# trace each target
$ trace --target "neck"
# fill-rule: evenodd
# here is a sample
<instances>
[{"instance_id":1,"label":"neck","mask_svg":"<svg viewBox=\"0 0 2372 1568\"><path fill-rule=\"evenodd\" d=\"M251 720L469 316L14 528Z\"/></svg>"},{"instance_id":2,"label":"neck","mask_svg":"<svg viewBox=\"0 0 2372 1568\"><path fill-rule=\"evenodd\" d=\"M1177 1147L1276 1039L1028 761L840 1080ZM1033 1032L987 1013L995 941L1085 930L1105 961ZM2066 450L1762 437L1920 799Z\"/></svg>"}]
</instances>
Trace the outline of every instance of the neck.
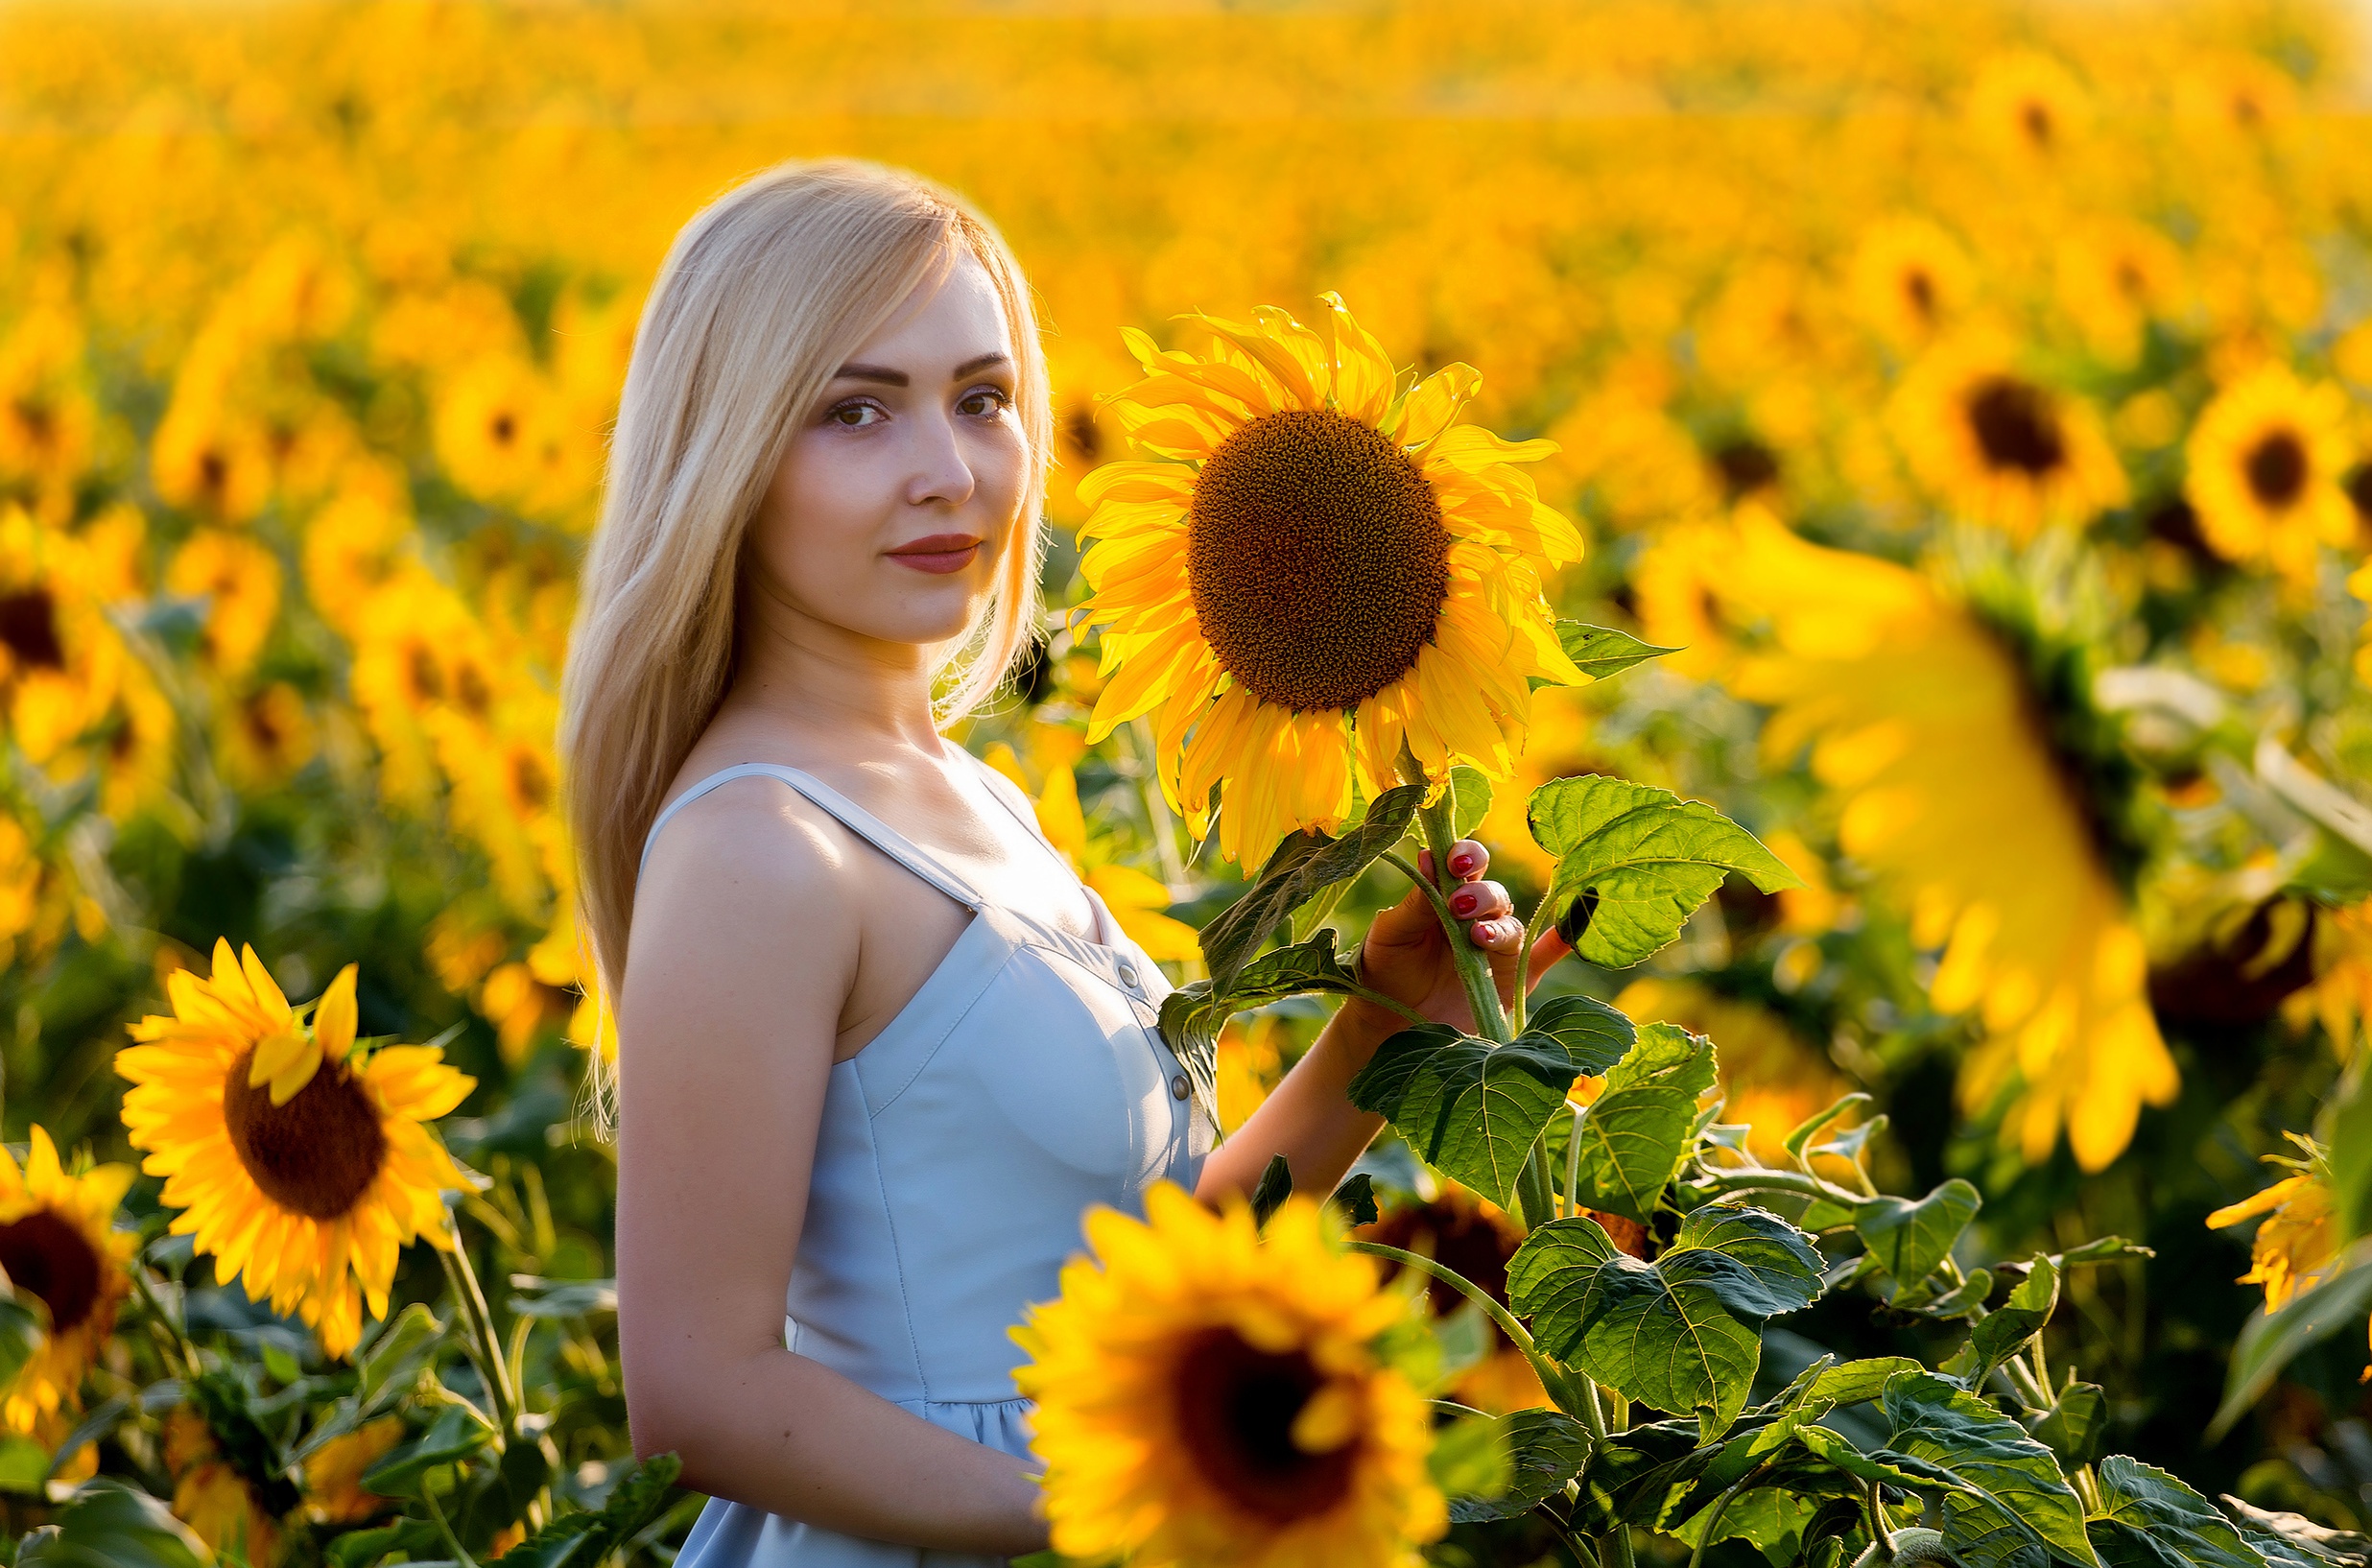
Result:
<instances>
[{"instance_id":1,"label":"neck","mask_svg":"<svg viewBox=\"0 0 2372 1568\"><path fill-rule=\"evenodd\" d=\"M937 755L941 746L931 704L936 647L873 638L832 625L761 591L745 596L734 677L720 710L762 728L827 741L838 753L852 760L917 749Z\"/></svg>"}]
</instances>

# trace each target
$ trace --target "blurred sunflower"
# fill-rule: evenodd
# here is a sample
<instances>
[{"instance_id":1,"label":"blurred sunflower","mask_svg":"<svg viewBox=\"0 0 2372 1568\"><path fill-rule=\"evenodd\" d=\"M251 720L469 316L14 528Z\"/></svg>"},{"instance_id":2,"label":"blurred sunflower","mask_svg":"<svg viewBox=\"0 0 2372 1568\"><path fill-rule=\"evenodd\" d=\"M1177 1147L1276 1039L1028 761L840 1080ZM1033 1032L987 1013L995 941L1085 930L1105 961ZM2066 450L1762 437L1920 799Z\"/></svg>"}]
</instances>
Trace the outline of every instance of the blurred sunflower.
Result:
<instances>
[{"instance_id":1,"label":"blurred sunflower","mask_svg":"<svg viewBox=\"0 0 2372 1568\"><path fill-rule=\"evenodd\" d=\"M2181 253L2170 239L2153 227L2132 221L2101 220L2076 228L2060 245L2055 271L2057 301L2093 353L2108 365L2129 367L2139 355L2147 324L2171 313L2180 301L2185 277Z\"/></svg>"},{"instance_id":2,"label":"blurred sunflower","mask_svg":"<svg viewBox=\"0 0 2372 1568\"><path fill-rule=\"evenodd\" d=\"M401 1415L384 1415L331 1440L308 1456L302 1466L306 1516L317 1524L346 1525L366 1522L395 1507L397 1501L365 1489L359 1482L363 1472L404 1438L406 1428Z\"/></svg>"},{"instance_id":3,"label":"blurred sunflower","mask_svg":"<svg viewBox=\"0 0 2372 1568\"><path fill-rule=\"evenodd\" d=\"M2252 1247L2252 1268L2239 1281L2263 1285L2266 1312L2277 1312L2301 1291L2314 1286L2341 1249L2326 1153L2311 1140L2292 1133L2290 1137L2306 1154L2304 1159L2268 1155L2265 1161L2294 1173L2246 1199L2213 1212L2204 1223L2212 1228L2225 1228L2262 1217Z\"/></svg>"},{"instance_id":4,"label":"blurred sunflower","mask_svg":"<svg viewBox=\"0 0 2372 1568\"><path fill-rule=\"evenodd\" d=\"M1428 1479L1429 1415L1422 1396L1379 1358L1373 1342L1409 1310L1401 1295L1382 1290L1370 1260L1340 1251L1325 1236L1320 1206L1297 1195L1271 1216L1264 1236L1241 1200L1215 1215L1179 1188L1162 1183L1149 1192L1147 1221L1098 1208L1084 1222L1095 1255L1065 1266L1060 1298L1035 1306L1013 1337L1034 1359L1015 1371L1017 1387L1035 1400L1034 1430L1056 1550L1096 1559L1123 1554L1142 1568L1223 1562L1243 1568L1326 1568L1415 1563L1411 1543L1436 1538L1447 1527L1445 1500Z\"/></svg>"},{"instance_id":5,"label":"blurred sunflower","mask_svg":"<svg viewBox=\"0 0 2372 1568\"><path fill-rule=\"evenodd\" d=\"M1730 573L1716 586L1743 621L1767 616L1777 646L1742 661L1734 685L1740 695L1775 705L1764 745L1782 759L1810 743L1813 773L1840 796L1839 849L1874 871L1909 912L1917 943L1944 949L1929 992L1940 1011L1975 1010L1984 1035L1962 1065L1961 1097L1972 1111L2002 1107L2004 1138L2032 1163L2048 1157L2063 1129L2081 1167L2100 1170L2129 1143L2142 1105L2170 1104L2178 1078L2146 996L2146 950L2081 800L2069 788L2022 665L1998 635L1910 570L1874 558L1812 546L1765 514L1741 516Z\"/></svg>"},{"instance_id":6,"label":"blurred sunflower","mask_svg":"<svg viewBox=\"0 0 2372 1568\"><path fill-rule=\"evenodd\" d=\"M2080 399L2051 390L2015 369L2005 346L1981 337L1933 349L1906 376L1888 410L1894 433L1914 472L1945 504L1975 520L1993 525L2022 542L2050 523L2084 524L2100 511L2127 499L2127 482L2093 410Z\"/></svg>"},{"instance_id":7,"label":"blurred sunflower","mask_svg":"<svg viewBox=\"0 0 2372 1568\"><path fill-rule=\"evenodd\" d=\"M2270 364L2233 383L2203 411L2188 442L2185 493L2198 516L2200 532L2218 553L2234 561L2267 561L2291 581L2311 581L2320 544L2347 547L2356 541L2356 517L2344 485L2353 457L2347 427L2348 400L2333 383L2305 386L2285 367Z\"/></svg>"},{"instance_id":8,"label":"blurred sunflower","mask_svg":"<svg viewBox=\"0 0 2372 1568\"><path fill-rule=\"evenodd\" d=\"M130 1289L126 1270L136 1237L113 1228L116 1208L135 1175L130 1165L103 1164L76 1176L65 1172L48 1131L33 1127L23 1166L0 1149L0 1269L15 1289L39 1298L48 1314L47 1331L40 1347L0 1394L0 1418L12 1432L31 1432L39 1419L71 1404L83 1375L111 1333L118 1307Z\"/></svg>"},{"instance_id":9,"label":"blurred sunflower","mask_svg":"<svg viewBox=\"0 0 2372 1568\"><path fill-rule=\"evenodd\" d=\"M0 481L18 481L33 496L36 511L50 521L62 521L73 511L73 487L91 462L98 424L97 405L87 387L82 333L69 316L54 308L36 308L26 315L0 346Z\"/></svg>"},{"instance_id":10,"label":"blurred sunflower","mask_svg":"<svg viewBox=\"0 0 2372 1568\"><path fill-rule=\"evenodd\" d=\"M1215 341L1208 356L1163 352L1134 330L1127 340L1149 375L1111 405L1140 460L1110 463L1084 477L1087 624L1102 625L1105 686L1091 719L1091 744L1127 720L1152 713L1163 789L1198 838L1209 832L1212 792L1224 782L1219 839L1223 856L1255 866L1287 832L1338 827L1352 807L1355 774L1371 793L1395 785L1403 743L1436 783L1459 761L1505 779L1522 747L1532 680L1579 683L1542 594L1542 574L1581 556L1582 538L1515 466L1554 451L1544 440L1515 443L1456 421L1481 382L1473 368L1455 364L1407 391L1382 346L1328 294L1323 333L1265 306L1250 326L1201 317Z\"/></svg>"},{"instance_id":11,"label":"blurred sunflower","mask_svg":"<svg viewBox=\"0 0 2372 1568\"><path fill-rule=\"evenodd\" d=\"M1919 216L1888 218L1871 226L1858 246L1850 271L1849 295L1858 313L1888 344L1903 350L1919 347L1957 321L1974 292L1975 273L1961 246L1933 222Z\"/></svg>"},{"instance_id":12,"label":"blurred sunflower","mask_svg":"<svg viewBox=\"0 0 2372 1568\"><path fill-rule=\"evenodd\" d=\"M217 939L210 977L178 969L166 979L175 1015L150 1015L130 1028L139 1044L117 1054L117 1071L131 1082L122 1115L132 1144L148 1152L144 1170L167 1177L162 1201L182 1210L171 1226L215 1256L218 1284L241 1275L249 1296L301 1317L331 1356L345 1356L357 1342L365 1302L373 1318L384 1316L399 1247L415 1239L448 1247L440 1191L462 1187L465 1179L424 1124L455 1108L476 1081L444 1064L439 1048L391 1045L361 1057L356 1050L356 968L347 964L315 1004L294 1010L252 952Z\"/></svg>"},{"instance_id":13,"label":"blurred sunflower","mask_svg":"<svg viewBox=\"0 0 2372 1568\"><path fill-rule=\"evenodd\" d=\"M2022 50L1993 56L1979 66L1970 93L1967 110L1972 131L1980 141L2004 154L2026 160L2045 162L2056 159L2088 130L2093 117L2090 97L2063 64L2046 54Z\"/></svg>"},{"instance_id":14,"label":"blurred sunflower","mask_svg":"<svg viewBox=\"0 0 2372 1568\"><path fill-rule=\"evenodd\" d=\"M281 1509L275 1507L291 1489L286 1483L243 1474L233 1456L226 1453L203 1413L185 1403L171 1410L163 1421L161 1455L167 1474L174 1484L172 1509L211 1551L249 1564L251 1568L270 1568L281 1558L284 1537Z\"/></svg>"},{"instance_id":15,"label":"blurred sunflower","mask_svg":"<svg viewBox=\"0 0 2372 1568\"><path fill-rule=\"evenodd\" d=\"M219 673L229 677L244 672L254 660L271 631L279 606L283 575L278 558L266 546L248 535L208 528L194 533L176 554L165 573L164 585L174 595L205 600L206 616L200 645L206 661Z\"/></svg>"}]
</instances>

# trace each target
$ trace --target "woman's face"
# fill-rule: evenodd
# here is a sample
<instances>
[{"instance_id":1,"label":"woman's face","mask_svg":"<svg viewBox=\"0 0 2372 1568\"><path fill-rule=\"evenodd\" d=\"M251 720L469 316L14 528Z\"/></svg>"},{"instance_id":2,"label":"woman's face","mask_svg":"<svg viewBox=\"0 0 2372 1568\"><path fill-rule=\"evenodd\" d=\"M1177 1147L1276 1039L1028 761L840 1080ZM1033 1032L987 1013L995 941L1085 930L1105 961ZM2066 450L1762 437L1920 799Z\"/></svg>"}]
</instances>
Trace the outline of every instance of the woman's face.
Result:
<instances>
[{"instance_id":1,"label":"woman's face","mask_svg":"<svg viewBox=\"0 0 2372 1568\"><path fill-rule=\"evenodd\" d=\"M1016 410L1014 346L989 275L967 254L936 290L926 282L898 319L849 357L816 406L803 414L755 520L751 562L758 591L794 610L869 639L911 644L938 644L961 635L988 597L1015 529L1032 458Z\"/></svg>"}]
</instances>

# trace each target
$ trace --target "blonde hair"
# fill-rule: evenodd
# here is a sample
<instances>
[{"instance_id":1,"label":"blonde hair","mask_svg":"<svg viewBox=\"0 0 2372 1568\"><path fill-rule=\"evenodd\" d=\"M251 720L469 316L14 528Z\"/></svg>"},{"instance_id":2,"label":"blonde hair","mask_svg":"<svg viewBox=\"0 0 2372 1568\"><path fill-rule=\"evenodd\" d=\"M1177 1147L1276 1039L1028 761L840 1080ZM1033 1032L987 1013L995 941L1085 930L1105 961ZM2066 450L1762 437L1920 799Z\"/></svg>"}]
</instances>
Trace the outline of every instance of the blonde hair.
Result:
<instances>
[{"instance_id":1,"label":"blonde hair","mask_svg":"<svg viewBox=\"0 0 2372 1568\"><path fill-rule=\"evenodd\" d=\"M671 783L726 690L735 648L735 597L745 538L799 417L818 401L838 367L892 320L915 290L972 255L991 277L1014 341L1017 409L1032 458L1015 536L991 601L974 627L951 646L937 684L942 724L991 695L1036 619L1043 541L1039 524L1053 428L1047 373L1029 291L1018 265L996 229L949 192L909 172L853 160L782 163L737 185L696 215L677 235L641 316L610 449L602 514L588 553L563 687L560 735L566 810L580 866L578 920L611 994L622 978L642 843Z\"/></svg>"}]
</instances>

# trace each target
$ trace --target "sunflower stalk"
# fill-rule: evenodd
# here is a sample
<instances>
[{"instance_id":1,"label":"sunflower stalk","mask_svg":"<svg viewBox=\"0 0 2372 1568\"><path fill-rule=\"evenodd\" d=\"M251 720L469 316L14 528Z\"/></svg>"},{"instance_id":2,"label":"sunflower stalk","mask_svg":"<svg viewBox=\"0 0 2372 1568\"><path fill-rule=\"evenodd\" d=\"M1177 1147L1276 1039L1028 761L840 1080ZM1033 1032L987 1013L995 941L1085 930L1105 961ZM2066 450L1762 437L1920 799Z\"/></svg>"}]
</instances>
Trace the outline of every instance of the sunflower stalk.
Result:
<instances>
[{"instance_id":1,"label":"sunflower stalk","mask_svg":"<svg viewBox=\"0 0 2372 1568\"><path fill-rule=\"evenodd\" d=\"M1602 1412L1598 1409L1594 1385L1572 1374L1538 1350L1531 1336L1522 1323L1488 1293L1436 1260L1381 1243L1352 1241L1351 1249L1384 1257L1446 1283L1479 1306L1526 1359L1559 1408L1583 1419L1597 1437L1605 1437Z\"/></svg>"},{"instance_id":2,"label":"sunflower stalk","mask_svg":"<svg viewBox=\"0 0 2372 1568\"><path fill-rule=\"evenodd\" d=\"M518 1402L509 1365L457 1222L449 1220L451 1247L438 1249L456 1300L470 1328L468 1351L494 1405L496 1424L500 1435L506 1441L516 1433Z\"/></svg>"}]
</instances>

